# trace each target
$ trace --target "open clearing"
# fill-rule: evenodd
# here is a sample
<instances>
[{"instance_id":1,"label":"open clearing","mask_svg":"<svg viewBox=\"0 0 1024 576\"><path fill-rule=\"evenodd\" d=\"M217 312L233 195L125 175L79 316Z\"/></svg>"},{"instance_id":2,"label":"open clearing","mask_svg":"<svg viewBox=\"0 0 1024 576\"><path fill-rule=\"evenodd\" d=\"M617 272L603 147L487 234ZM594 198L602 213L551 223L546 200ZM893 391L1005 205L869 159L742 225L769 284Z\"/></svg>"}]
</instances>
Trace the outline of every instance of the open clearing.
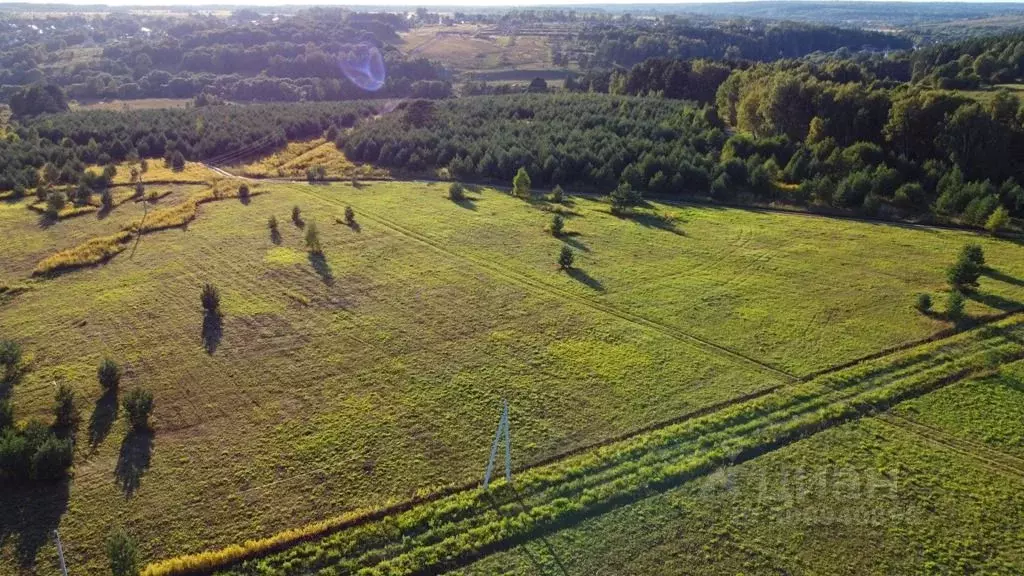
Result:
<instances>
[{"instance_id":1,"label":"open clearing","mask_svg":"<svg viewBox=\"0 0 1024 576\"><path fill-rule=\"evenodd\" d=\"M743 210L655 205L631 218L612 217L604 203L576 197L566 206L518 200L486 188L459 205L445 198L447 185L391 182L313 186L266 183L249 203L229 200L208 204L188 227L144 235L133 258L121 253L105 264L41 281L0 305L0 329L20 340L32 369L12 391L19 419L47 413L55 380L66 380L77 390L83 415L73 479L65 488L1 499L0 574L14 574L34 561L39 574L57 572L49 532L59 525L71 564L90 574L104 566L103 539L111 525L126 524L139 537L145 560L154 560L224 546L361 508L376 508L426 489L476 480L484 463L502 397L511 401L516 463L524 465L745 395L757 395L819 370L934 334L949 325L912 309L915 294L945 290L944 270L965 242L979 241L992 268L967 310L976 317L1014 309L1024 300L1024 263L1017 244L961 232ZM6 235L1 281L25 282L37 261L51 252L118 229L137 216L138 204L122 204L103 220L87 214L43 228L23 203L0 203ZM94 369L104 354L124 363L126 388L144 383L156 396L154 437L125 442L124 423L105 412ZM216 337L204 340L198 290L205 281L221 289L225 319ZM293 204L319 226L327 263L310 261L302 246L303 231L288 220ZM563 243L577 251L577 270L560 273L554 261ZM554 209L565 213L569 235L559 240L545 232ZM871 422L832 429L829 437L853 443ZM338 223L346 205L355 208L357 227ZM280 221L281 238L273 240L265 223L272 214ZM854 383L858 395L883 384L867 378ZM1014 343L980 341L978 355ZM770 455L774 459L818 440L820 436ZM936 355L936 371L958 354Z\"/></svg>"},{"instance_id":2,"label":"open clearing","mask_svg":"<svg viewBox=\"0 0 1024 576\"><path fill-rule=\"evenodd\" d=\"M540 36L511 36L493 35L482 32L482 28L474 25L419 27L401 35L403 42L400 46L405 53L440 61L452 68L462 70L481 70L514 67L542 67L551 65L550 49L547 38Z\"/></svg>"}]
</instances>

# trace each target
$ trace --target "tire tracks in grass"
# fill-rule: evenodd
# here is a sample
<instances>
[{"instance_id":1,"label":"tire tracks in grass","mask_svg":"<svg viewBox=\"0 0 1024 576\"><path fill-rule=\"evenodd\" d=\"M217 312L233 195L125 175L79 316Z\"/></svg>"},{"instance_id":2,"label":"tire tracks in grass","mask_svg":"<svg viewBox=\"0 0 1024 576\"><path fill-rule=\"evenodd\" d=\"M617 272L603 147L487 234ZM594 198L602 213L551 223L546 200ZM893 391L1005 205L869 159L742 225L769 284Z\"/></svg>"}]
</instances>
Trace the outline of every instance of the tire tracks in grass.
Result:
<instances>
[{"instance_id":1,"label":"tire tracks in grass","mask_svg":"<svg viewBox=\"0 0 1024 576\"><path fill-rule=\"evenodd\" d=\"M759 371L787 381L797 381L799 377L727 347L659 322L592 299L580 296L523 274L502 268L479 257L453 251L428 237L366 210L351 202L342 202L334 198L298 185L296 189L336 205L347 204L358 208L361 215L404 236L421 243L445 255L467 263L492 275L525 288L579 304L591 309L647 329L723 358L752 367Z\"/></svg>"},{"instance_id":2,"label":"tire tracks in grass","mask_svg":"<svg viewBox=\"0 0 1024 576\"><path fill-rule=\"evenodd\" d=\"M853 367L847 374L800 385L799 390L779 390L780 397L751 400L749 405L716 410L707 418L631 439L612 450L586 455L577 460L556 463L554 468L521 476L516 491L522 514L514 502L496 503L485 493L476 492L476 482L464 488L454 486L394 506L353 515L291 539L275 540L256 551L215 561L217 565L192 572L170 569L175 560L164 566L151 566L147 574L205 573L228 568L248 558L263 558L259 564L266 574L284 574L343 563L344 569L375 566L415 574L437 573L464 566L483 557L540 538L589 518L659 493L727 465L748 461L827 429L871 415L906 400L923 395L989 370L985 359L990 350L1003 350L1005 358L1024 358L1024 341L1017 335L1024 327L1019 321L1009 321L995 331L980 329L954 336L949 343L928 343L923 349L879 360L872 367ZM419 518L409 530L400 531L401 544L389 537L380 542L359 540L375 531L364 532L360 527L376 521L395 522L400 514L422 505L410 518ZM318 541L313 547L295 548L298 543ZM331 557L353 545L355 551ZM491 508L481 505L486 500L492 502ZM180 561L190 566L188 556Z\"/></svg>"},{"instance_id":3,"label":"tire tracks in grass","mask_svg":"<svg viewBox=\"0 0 1024 576\"><path fill-rule=\"evenodd\" d=\"M1024 480L1024 460L993 448L973 441L954 437L947 433L934 427L890 412L877 415L877 420L887 425L898 428L929 443L970 458L991 469L1014 475Z\"/></svg>"}]
</instances>

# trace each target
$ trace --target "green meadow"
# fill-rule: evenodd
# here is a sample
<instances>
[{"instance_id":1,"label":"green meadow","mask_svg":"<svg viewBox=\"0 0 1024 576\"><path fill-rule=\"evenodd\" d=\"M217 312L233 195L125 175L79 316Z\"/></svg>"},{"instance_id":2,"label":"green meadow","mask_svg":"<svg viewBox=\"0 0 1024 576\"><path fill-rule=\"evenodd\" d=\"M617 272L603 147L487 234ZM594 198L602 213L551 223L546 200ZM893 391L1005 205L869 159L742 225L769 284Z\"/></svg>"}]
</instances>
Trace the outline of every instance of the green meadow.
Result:
<instances>
[{"instance_id":1,"label":"green meadow","mask_svg":"<svg viewBox=\"0 0 1024 576\"><path fill-rule=\"evenodd\" d=\"M481 475L503 398L511 402L514 461L520 467L742 397L793 384L798 378L945 331L945 269L967 241L982 244L990 269L966 309L975 320L1018 308L1024 300L1024 261L1019 244L963 232L748 210L654 204L627 217L613 216L603 201L573 196L563 205L521 200L491 189L472 190L460 204L447 199L447 185L401 182L309 186L264 182L257 197L203 203L187 226L145 234L136 244L101 265L31 279L36 263L54 253L121 230L142 216L141 203L124 203L106 215L86 214L47 224L23 202L0 202L0 224L5 228L0 283L29 289L0 299L0 331L24 348L29 369L10 391L18 420L49 416L56 381L73 385L81 414L72 480L62 486L15 491L0 498L0 575L57 573L56 551L48 534L59 527L73 571L94 574L105 566L104 539L113 525L133 531L147 562L243 542L358 509L378 508L438 487L475 481ZM923 447L890 421L872 419L838 427L735 468L746 470L799 458L816 470L825 454L848 455L853 467L871 461L871 442L887 446L886 461L933 469L932 444ZM941 415L946 405L971 404L956 394L970 383L959 383L900 406L897 416L1013 454L1022 450L1013 407L997 397L1000 427L986 424L987 407L974 407L966 420ZM132 437L96 381L96 367L104 356L118 360L126 371L121 390L145 385L156 398L153 435ZM665 499L673 510L697 505L709 515L726 501L693 504L692 490L703 490L706 478L560 532L550 539L586 538L600 559L602 534L626 516ZM723 534L769 552L791 554L796 535L775 535L777 525L759 524ZM750 570L704 534L681 540L680 559L722 555L722 573ZM220 288L224 318L218 327L205 326L198 296L204 282ZM316 222L326 257L310 258L302 241L309 222ZM147 208L173 207L186 201L193 188L182 185ZM630 532L641 546L686 525ZM918 292L932 293L937 310L928 316L912 308ZM575 268L561 272L555 261L563 244L575 251ZM521 564L526 555L513 550L478 565L488 574L502 557ZM555 212L565 217L567 234L557 239L546 230ZM991 509L987 500L972 508L951 508L953 516ZM930 541L945 542L947 526L939 518ZM807 530L824 552L832 540ZM355 225L342 221L346 205L355 209ZM884 554L895 562L902 550L895 542ZM278 218L279 237L266 227L269 216ZM294 205L301 209L302 227L290 219ZM635 552L638 563L660 556ZM990 497L1014 499L1000 487ZM915 407L931 419L901 412ZM1000 547L992 562L1010 559ZM833 564L810 564L825 573Z\"/></svg>"}]
</instances>

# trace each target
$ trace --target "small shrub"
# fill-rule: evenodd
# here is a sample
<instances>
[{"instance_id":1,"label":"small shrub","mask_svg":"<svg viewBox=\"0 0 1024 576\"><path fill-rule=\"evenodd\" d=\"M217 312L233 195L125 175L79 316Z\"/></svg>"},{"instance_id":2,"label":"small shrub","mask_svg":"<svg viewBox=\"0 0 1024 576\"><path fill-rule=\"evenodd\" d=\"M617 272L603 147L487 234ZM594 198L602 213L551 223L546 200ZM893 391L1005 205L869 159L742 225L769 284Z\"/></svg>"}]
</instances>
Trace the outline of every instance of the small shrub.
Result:
<instances>
[{"instance_id":1,"label":"small shrub","mask_svg":"<svg viewBox=\"0 0 1024 576\"><path fill-rule=\"evenodd\" d=\"M457 182L452 182L449 187L448 194L449 199L455 202L460 202L465 200L465 190L462 184Z\"/></svg>"},{"instance_id":2,"label":"small shrub","mask_svg":"<svg viewBox=\"0 0 1024 576\"><path fill-rule=\"evenodd\" d=\"M116 390L119 385L121 377L121 370L118 364L111 359L105 357L101 362L97 370L97 378L104 390Z\"/></svg>"},{"instance_id":3,"label":"small shrub","mask_svg":"<svg viewBox=\"0 0 1024 576\"><path fill-rule=\"evenodd\" d=\"M55 427L60 428L69 428L73 426L77 420L77 412L75 406L75 397L74 390L66 383L61 383L58 387L55 396L54 414L55 418Z\"/></svg>"},{"instance_id":4,"label":"small shrub","mask_svg":"<svg viewBox=\"0 0 1024 576\"><path fill-rule=\"evenodd\" d=\"M562 246L558 259L558 264L564 271L572 268L574 261L574 252L567 246Z\"/></svg>"},{"instance_id":5,"label":"small shrub","mask_svg":"<svg viewBox=\"0 0 1024 576\"><path fill-rule=\"evenodd\" d=\"M220 298L218 289L210 283L205 283L201 293L201 302L206 314L214 316L220 316L220 311L219 306L220 302Z\"/></svg>"},{"instance_id":6,"label":"small shrub","mask_svg":"<svg viewBox=\"0 0 1024 576\"><path fill-rule=\"evenodd\" d=\"M554 214L550 227L551 234L556 237L560 237L564 231L564 220L562 216L558 214Z\"/></svg>"},{"instance_id":7,"label":"small shrub","mask_svg":"<svg viewBox=\"0 0 1024 576\"><path fill-rule=\"evenodd\" d=\"M110 571L113 576L139 576L139 564L137 547L132 537L122 529L113 532L107 540L107 552L110 565Z\"/></svg>"},{"instance_id":8,"label":"small shrub","mask_svg":"<svg viewBox=\"0 0 1024 576\"><path fill-rule=\"evenodd\" d=\"M179 172L184 170L186 162L184 157L179 150L172 154L170 161L170 166L174 171Z\"/></svg>"},{"instance_id":9,"label":"small shrub","mask_svg":"<svg viewBox=\"0 0 1024 576\"><path fill-rule=\"evenodd\" d=\"M970 289L978 285L978 280L982 271L977 264L966 253L962 253L960 257L947 271L947 279L949 283L957 292L966 289Z\"/></svg>"},{"instance_id":10,"label":"small shrub","mask_svg":"<svg viewBox=\"0 0 1024 576\"><path fill-rule=\"evenodd\" d=\"M562 203L564 200L564 191L560 185L556 185L552 192L550 196L550 201L554 203Z\"/></svg>"},{"instance_id":11,"label":"small shrub","mask_svg":"<svg viewBox=\"0 0 1024 576\"><path fill-rule=\"evenodd\" d=\"M0 365L10 368L16 367L20 363L22 352L19 344L12 340L0 340Z\"/></svg>"},{"instance_id":12,"label":"small shrub","mask_svg":"<svg viewBox=\"0 0 1024 576\"><path fill-rule=\"evenodd\" d=\"M292 207L291 218L293 222L296 226L301 226L303 223L301 213L301 209L296 205Z\"/></svg>"},{"instance_id":13,"label":"small shrub","mask_svg":"<svg viewBox=\"0 0 1024 576\"><path fill-rule=\"evenodd\" d=\"M915 307L918 310L923 313L927 313L931 310L933 303L930 294L922 293L918 295Z\"/></svg>"},{"instance_id":14,"label":"small shrub","mask_svg":"<svg viewBox=\"0 0 1024 576\"><path fill-rule=\"evenodd\" d=\"M513 180L513 194L518 197L523 198L528 198L530 195L531 179L528 173L524 167L520 167L517 172Z\"/></svg>"},{"instance_id":15,"label":"small shrub","mask_svg":"<svg viewBox=\"0 0 1024 576\"><path fill-rule=\"evenodd\" d=\"M70 439L59 439L51 431L45 437L41 443L39 443L31 457L31 478L38 480L48 480L52 481L63 479L66 475L67 469L73 464L73 445Z\"/></svg>"},{"instance_id":16,"label":"small shrub","mask_svg":"<svg viewBox=\"0 0 1024 576\"><path fill-rule=\"evenodd\" d=\"M1005 228L1009 223L1009 212L1005 207L1001 206L990 215L985 224L985 227L990 233L995 234Z\"/></svg>"},{"instance_id":17,"label":"small shrub","mask_svg":"<svg viewBox=\"0 0 1024 576\"><path fill-rule=\"evenodd\" d=\"M322 246L319 239L318 230L315 221L310 221L306 228L305 241L308 251L312 254L318 255L323 253Z\"/></svg>"},{"instance_id":18,"label":"small shrub","mask_svg":"<svg viewBox=\"0 0 1024 576\"><path fill-rule=\"evenodd\" d=\"M977 244L966 244L962 250L961 254L961 258L969 261L980 270L984 268L986 263L982 247Z\"/></svg>"},{"instance_id":19,"label":"small shrub","mask_svg":"<svg viewBox=\"0 0 1024 576\"><path fill-rule=\"evenodd\" d=\"M113 207L113 195L109 189L105 189L101 194L100 198L101 206L102 210L107 211L111 210Z\"/></svg>"},{"instance_id":20,"label":"small shrub","mask_svg":"<svg viewBox=\"0 0 1024 576\"><path fill-rule=\"evenodd\" d=\"M149 417L152 411L154 403L152 393L148 390L136 388L128 392L122 400L122 406L128 416L129 423L133 431L139 432L149 430Z\"/></svg>"},{"instance_id":21,"label":"small shrub","mask_svg":"<svg viewBox=\"0 0 1024 576\"><path fill-rule=\"evenodd\" d=\"M947 304L947 314L948 318L955 321L959 321L963 318L964 314L965 299L962 293L958 290L954 290L949 293Z\"/></svg>"},{"instance_id":22,"label":"small shrub","mask_svg":"<svg viewBox=\"0 0 1024 576\"><path fill-rule=\"evenodd\" d=\"M66 205L67 199L63 192L56 191L48 193L47 200L46 213L52 217L57 217L59 213Z\"/></svg>"},{"instance_id":23,"label":"small shrub","mask_svg":"<svg viewBox=\"0 0 1024 576\"><path fill-rule=\"evenodd\" d=\"M250 195L250 191L249 186L245 183L239 184L238 193L238 197L241 199L248 199Z\"/></svg>"},{"instance_id":24,"label":"small shrub","mask_svg":"<svg viewBox=\"0 0 1024 576\"><path fill-rule=\"evenodd\" d=\"M0 400L0 432L1 432L13 425L14 421L13 408L10 403L10 402L4 399L5 400Z\"/></svg>"},{"instance_id":25,"label":"small shrub","mask_svg":"<svg viewBox=\"0 0 1024 576\"><path fill-rule=\"evenodd\" d=\"M345 222L350 226L355 225L355 215L354 211L351 206L346 206L344 216L345 214Z\"/></svg>"},{"instance_id":26,"label":"small shrub","mask_svg":"<svg viewBox=\"0 0 1024 576\"><path fill-rule=\"evenodd\" d=\"M271 215L268 219L268 228L272 231L278 231L278 222L275 215Z\"/></svg>"}]
</instances>

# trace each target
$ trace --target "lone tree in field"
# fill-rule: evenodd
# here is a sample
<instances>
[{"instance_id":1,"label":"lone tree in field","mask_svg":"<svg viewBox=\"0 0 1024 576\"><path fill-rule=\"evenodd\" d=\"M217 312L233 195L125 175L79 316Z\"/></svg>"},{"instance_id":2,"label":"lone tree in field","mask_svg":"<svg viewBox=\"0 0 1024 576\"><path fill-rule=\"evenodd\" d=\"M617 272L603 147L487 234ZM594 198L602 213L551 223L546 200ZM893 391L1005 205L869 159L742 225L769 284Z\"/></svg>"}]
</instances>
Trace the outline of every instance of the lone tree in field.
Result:
<instances>
[{"instance_id":1,"label":"lone tree in field","mask_svg":"<svg viewBox=\"0 0 1024 576\"><path fill-rule=\"evenodd\" d=\"M113 207L113 195L109 189L105 189L101 194L100 198L101 200L101 209L105 212L110 211Z\"/></svg>"},{"instance_id":2,"label":"lone tree in field","mask_svg":"<svg viewBox=\"0 0 1024 576\"><path fill-rule=\"evenodd\" d=\"M145 389L136 388L129 391L124 397L122 401L122 406L128 416L129 423L133 432L143 432L149 430L149 416L151 413L154 405L153 396L150 391Z\"/></svg>"},{"instance_id":3,"label":"lone tree in field","mask_svg":"<svg viewBox=\"0 0 1024 576\"><path fill-rule=\"evenodd\" d=\"M465 200L465 193L463 185L457 182L452 182L449 187L448 194L449 199L455 202L460 202Z\"/></svg>"},{"instance_id":4,"label":"lone tree in field","mask_svg":"<svg viewBox=\"0 0 1024 576\"><path fill-rule=\"evenodd\" d=\"M118 364L113 359L105 358L100 364L97 370L97 374L98 380L104 390L108 391L117 389L121 379L121 370Z\"/></svg>"},{"instance_id":5,"label":"lone tree in field","mask_svg":"<svg viewBox=\"0 0 1024 576\"><path fill-rule=\"evenodd\" d=\"M208 283L203 286L201 297L201 302L206 314L210 316L220 316L220 308L219 310L220 299L219 292L216 287L209 283Z\"/></svg>"},{"instance_id":6,"label":"lone tree in field","mask_svg":"<svg viewBox=\"0 0 1024 576\"><path fill-rule=\"evenodd\" d=\"M1005 207L1000 206L990 215L986 222L985 227L990 233L995 234L1005 228L1009 223L1009 212Z\"/></svg>"},{"instance_id":7,"label":"lone tree in field","mask_svg":"<svg viewBox=\"0 0 1024 576\"><path fill-rule=\"evenodd\" d=\"M243 183L239 185L238 192L238 197L243 200L250 198L250 190L248 184Z\"/></svg>"},{"instance_id":8,"label":"lone tree in field","mask_svg":"<svg viewBox=\"0 0 1024 576\"><path fill-rule=\"evenodd\" d=\"M323 253L322 246L319 238L317 226L315 221L310 221L306 227L305 242L308 250L311 254L320 255Z\"/></svg>"},{"instance_id":9,"label":"lone tree in field","mask_svg":"<svg viewBox=\"0 0 1024 576\"><path fill-rule=\"evenodd\" d=\"M175 151L170 158L170 166L172 170L178 172L183 171L186 165L186 162L184 157L180 151Z\"/></svg>"},{"instance_id":10,"label":"lone tree in field","mask_svg":"<svg viewBox=\"0 0 1024 576\"><path fill-rule=\"evenodd\" d=\"M524 167L520 167L513 180L513 194L518 197L523 198L530 197L531 179L528 173Z\"/></svg>"},{"instance_id":11,"label":"lone tree in field","mask_svg":"<svg viewBox=\"0 0 1024 576\"><path fill-rule=\"evenodd\" d=\"M556 185L552 191L550 197L550 202L561 204L564 200L564 191L560 185Z\"/></svg>"},{"instance_id":12,"label":"lone tree in field","mask_svg":"<svg viewBox=\"0 0 1024 576\"><path fill-rule=\"evenodd\" d=\"M110 570L113 576L139 576L139 565L137 548L133 539L122 528L111 534L107 541L107 552L110 565Z\"/></svg>"},{"instance_id":13,"label":"lone tree in field","mask_svg":"<svg viewBox=\"0 0 1024 576\"><path fill-rule=\"evenodd\" d=\"M984 254L981 247L975 244L969 244L963 248L957 260L947 271L947 278L954 291L970 290L978 285L978 280L985 266Z\"/></svg>"},{"instance_id":14,"label":"lone tree in field","mask_svg":"<svg viewBox=\"0 0 1024 576\"><path fill-rule=\"evenodd\" d=\"M622 182L617 187L609 196L609 200L611 204L611 210L613 214L623 214L642 202L642 195L637 191L633 190L631 186L626 182Z\"/></svg>"},{"instance_id":15,"label":"lone tree in field","mask_svg":"<svg viewBox=\"0 0 1024 576\"><path fill-rule=\"evenodd\" d=\"M294 205L292 209L291 216L292 222L297 226L302 226L303 222L301 214L301 210L298 205Z\"/></svg>"},{"instance_id":16,"label":"lone tree in field","mask_svg":"<svg viewBox=\"0 0 1024 576\"><path fill-rule=\"evenodd\" d=\"M930 295L925 293L918 294L917 300L915 305L916 309L923 313L928 313L931 309L933 304L932 299Z\"/></svg>"},{"instance_id":17,"label":"lone tree in field","mask_svg":"<svg viewBox=\"0 0 1024 576\"><path fill-rule=\"evenodd\" d=\"M73 390L67 383L61 383L58 387L55 396L54 414L55 416L55 427L59 429L69 429L78 421L78 414L75 405L75 395Z\"/></svg>"},{"instance_id":18,"label":"lone tree in field","mask_svg":"<svg viewBox=\"0 0 1024 576\"><path fill-rule=\"evenodd\" d=\"M351 206L346 206L344 213L345 221L347 225L352 226L355 224L355 213Z\"/></svg>"},{"instance_id":19,"label":"lone tree in field","mask_svg":"<svg viewBox=\"0 0 1024 576\"><path fill-rule=\"evenodd\" d=\"M947 309L946 314L949 319L955 321L959 321L963 318L964 314L965 299L962 293L958 290L954 290L950 292L947 302Z\"/></svg>"},{"instance_id":20,"label":"lone tree in field","mask_svg":"<svg viewBox=\"0 0 1024 576\"><path fill-rule=\"evenodd\" d=\"M559 237L563 234L564 230L564 220L562 216L558 214L554 214L550 227L550 231L553 236Z\"/></svg>"},{"instance_id":21,"label":"lone tree in field","mask_svg":"<svg viewBox=\"0 0 1024 576\"><path fill-rule=\"evenodd\" d=\"M559 266L564 270L568 270L572 268L574 261L574 252L567 246L562 246L558 259Z\"/></svg>"},{"instance_id":22,"label":"lone tree in field","mask_svg":"<svg viewBox=\"0 0 1024 576\"><path fill-rule=\"evenodd\" d=\"M46 213L50 216L56 218L66 205L67 199L63 192L53 191L48 194L47 199Z\"/></svg>"}]
</instances>

